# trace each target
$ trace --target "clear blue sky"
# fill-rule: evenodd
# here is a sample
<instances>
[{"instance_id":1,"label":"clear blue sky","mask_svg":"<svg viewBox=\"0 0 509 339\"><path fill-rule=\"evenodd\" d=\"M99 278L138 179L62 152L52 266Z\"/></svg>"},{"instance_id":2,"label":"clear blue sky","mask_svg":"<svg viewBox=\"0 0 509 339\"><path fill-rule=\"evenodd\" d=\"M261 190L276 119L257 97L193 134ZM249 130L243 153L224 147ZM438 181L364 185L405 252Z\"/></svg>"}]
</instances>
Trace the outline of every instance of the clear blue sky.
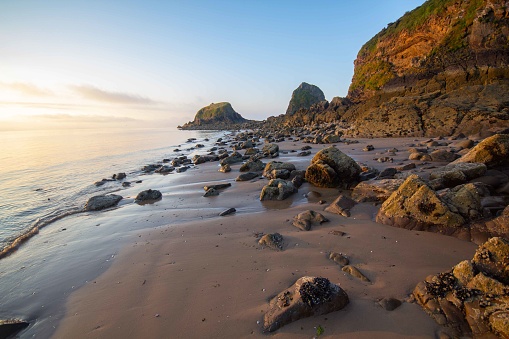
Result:
<instances>
[{"instance_id":1,"label":"clear blue sky","mask_svg":"<svg viewBox=\"0 0 509 339\"><path fill-rule=\"evenodd\" d=\"M191 1L174 1L18 0L3 0L0 4L0 122L16 120L25 122L74 119L106 122L112 119L127 122L137 120L162 121L173 126L191 120L198 109L212 102L227 101L246 118L258 120L284 113L293 90L303 81L320 86L329 101L335 96L345 96L353 74L353 63L360 47L376 33L408 11L422 4L424 0L290 1Z\"/></svg>"}]
</instances>

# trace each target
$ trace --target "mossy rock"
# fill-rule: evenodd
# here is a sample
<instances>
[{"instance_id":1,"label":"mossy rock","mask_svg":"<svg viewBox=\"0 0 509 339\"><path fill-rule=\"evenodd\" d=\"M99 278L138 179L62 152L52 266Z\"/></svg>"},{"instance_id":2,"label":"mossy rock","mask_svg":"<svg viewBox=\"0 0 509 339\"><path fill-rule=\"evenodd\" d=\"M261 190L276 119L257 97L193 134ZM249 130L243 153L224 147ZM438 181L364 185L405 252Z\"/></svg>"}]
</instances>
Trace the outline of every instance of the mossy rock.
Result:
<instances>
[{"instance_id":1,"label":"mossy rock","mask_svg":"<svg viewBox=\"0 0 509 339\"><path fill-rule=\"evenodd\" d=\"M316 86L304 82L299 85L299 87L293 91L292 96L287 109L286 114L291 116L301 109L308 109L313 105L322 101L325 101L325 97L323 92Z\"/></svg>"},{"instance_id":2,"label":"mossy rock","mask_svg":"<svg viewBox=\"0 0 509 339\"><path fill-rule=\"evenodd\" d=\"M509 165L509 134L497 134L485 139L460 158L453 162L454 164L459 163L483 163L489 168L502 165Z\"/></svg>"}]
</instances>

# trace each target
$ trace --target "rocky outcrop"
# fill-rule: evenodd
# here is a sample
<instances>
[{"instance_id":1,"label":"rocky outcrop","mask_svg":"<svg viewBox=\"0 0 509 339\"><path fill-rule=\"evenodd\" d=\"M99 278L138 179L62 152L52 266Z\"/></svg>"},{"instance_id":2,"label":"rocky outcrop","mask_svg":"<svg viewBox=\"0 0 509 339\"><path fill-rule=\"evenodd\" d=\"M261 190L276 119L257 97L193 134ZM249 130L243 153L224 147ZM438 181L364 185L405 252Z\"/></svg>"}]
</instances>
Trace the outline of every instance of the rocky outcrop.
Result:
<instances>
[{"instance_id":1,"label":"rocky outcrop","mask_svg":"<svg viewBox=\"0 0 509 339\"><path fill-rule=\"evenodd\" d=\"M89 199L85 205L84 209L87 211L96 211L112 207L117 205L119 201L123 199L123 197L118 195L110 194L108 195L102 195L96 196L89 198Z\"/></svg>"},{"instance_id":2,"label":"rocky outcrop","mask_svg":"<svg viewBox=\"0 0 509 339\"><path fill-rule=\"evenodd\" d=\"M507 42L509 35L509 3L505 0L468 0L464 1L444 0L430 0L414 10L409 12L395 22L391 23L362 47L357 56L354 73L347 98L335 98L329 103L324 101L290 115L267 120L274 124L294 126L338 122L342 123L344 136L383 137L452 135L457 134L489 136L509 127L509 46Z\"/></svg>"},{"instance_id":3,"label":"rocky outcrop","mask_svg":"<svg viewBox=\"0 0 509 339\"><path fill-rule=\"evenodd\" d=\"M453 163L480 163L485 165L489 168L492 168L496 166L507 165L509 164L509 134L497 134L487 138L471 149L468 153L458 159Z\"/></svg>"},{"instance_id":4,"label":"rocky outcrop","mask_svg":"<svg viewBox=\"0 0 509 339\"><path fill-rule=\"evenodd\" d=\"M419 283L413 291L413 298L437 323L444 326L451 337L464 337L485 338L498 337L505 338L509 337L509 298L507 294L509 287L509 242L502 238L495 237L490 239L478 248L472 260L466 260L458 264L449 271L427 277L425 281Z\"/></svg>"},{"instance_id":5,"label":"rocky outcrop","mask_svg":"<svg viewBox=\"0 0 509 339\"><path fill-rule=\"evenodd\" d=\"M291 116L301 109L308 109L313 105L320 102L325 101L325 97L323 92L317 86L302 82L298 88L294 90L286 112L287 115Z\"/></svg>"},{"instance_id":6,"label":"rocky outcrop","mask_svg":"<svg viewBox=\"0 0 509 339\"><path fill-rule=\"evenodd\" d=\"M280 179L271 179L267 185L263 187L260 196L260 201L271 200L283 200L287 198L298 191L298 190L292 182Z\"/></svg>"},{"instance_id":7,"label":"rocky outcrop","mask_svg":"<svg viewBox=\"0 0 509 339\"><path fill-rule=\"evenodd\" d=\"M358 179L358 177L361 172L360 166L351 158L336 148L332 147L329 147L318 152L311 161L311 165L307 168L305 179L310 183L316 186L333 188L342 185L346 185Z\"/></svg>"},{"instance_id":8,"label":"rocky outcrop","mask_svg":"<svg viewBox=\"0 0 509 339\"><path fill-rule=\"evenodd\" d=\"M348 296L344 290L337 285L332 283L327 278L305 276L299 279L289 288L279 293L269 301L269 308L264 317L264 330L270 332L275 331L285 325L303 318L325 314L343 309L349 302Z\"/></svg>"},{"instance_id":9,"label":"rocky outcrop","mask_svg":"<svg viewBox=\"0 0 509 339\"><path fill-rule=\"evenodd\" d=\"M197 112L193 121L178 127L182 129L232 129L248 122L248 120L244 119L239 113L235 112L230 103L226 102L222 102L218 103L213 103L208 106L204 107Z\"/></svg>"}]
</instances>

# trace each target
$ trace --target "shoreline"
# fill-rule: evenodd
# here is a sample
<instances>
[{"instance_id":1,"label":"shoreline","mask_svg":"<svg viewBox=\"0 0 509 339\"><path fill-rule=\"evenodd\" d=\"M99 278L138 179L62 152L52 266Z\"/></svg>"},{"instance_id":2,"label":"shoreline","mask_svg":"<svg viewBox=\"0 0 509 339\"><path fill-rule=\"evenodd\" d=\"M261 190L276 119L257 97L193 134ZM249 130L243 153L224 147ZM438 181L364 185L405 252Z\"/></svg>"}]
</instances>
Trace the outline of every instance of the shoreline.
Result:
<instances>
[{"instance_id":1,"label":"shoreline","mask_svg":"<svg viewBox=\"0 0 509 339\"><path fill-rule=\"evenodd\" d=\"M71 294L67 306L67 313L55 332L54 337L104 337L133 334L154 337L169 331L187 337L212 334L216 337L262 336L259 323L268 304L266 299L292 284L302 275L324 276L341 285L351 297L351 304L345 310L320 317L308 318L286 326L271 335L278 337L310 337L317 318L325 329L325 336L342 334L351 337L387 336L397 338L400 324L405 324L402 336L427 337L436 333L440 328L415 304L407 304L390 313L376 306L376 299L387 297L406 299L415 285L427 276L449 268L459 261L471 257L477 245L453 238L431 233L409 231L378 224L373 221L377 207L364 202L355 207L350 218L326 214L331 221L309 232L298 231L289 221L302 210L311 209L321 212L325 206L302 196L312 191L321 192L323 199L331 202L338 193L338 189L318 189L306 183L294 196L282 202L259 202L258 195L267 179L256 179L250 182L237 183L232 180L239 174L237 165L233 165L231 174L219 173L217 162L198 165L192 180L181 186L180 193L164 184L164 176L152 182L151 189L162 188L163 200L148 206L136 222L125 207L131 209L133 205L123 205L114 211L115 217L130 224L143 220L153 227L123 235L124 245L120 246L112 265L96 279ZM377 168L382 169L393 163L377 163L373 156L392 145L403 145L414 138L388 139L358 139L358 144L336 144L359 162L375 163ZM326 257L326 251L346 252L357 266L373 281L373 285L365 285L348 277ZM253 234L280 231L285 238L285 251L279 252L259 248ZM291 150L300 148L301 142L285 141L279 144L286 153L277 158L264 160L291 161L301 170L308 166L311 157L297 157ZM233 185L215 197L203 198L203 185L230 181ZM366 312L381 320L368 327L358 321L363 318L357 312ZM224 318L213 319L213 311L221 302L225 302ZM216 214L230 207L237 208L238 213L220 218ZM183 213L177 202L188 199L193 208ZM339 238L328 233L337 228L346 230L349 236ZM387 249L387 239L397 239L402 249ZM378 260L371 254L361 253L370 244L375 254L382 253ZM366 143L376 144L375 152L361 152ZM110 211L101 214L101 219L114 219ZM441 253L440 249L453 247L455 253ZM312 145L313 154L327 145ZM404 317L410 314L419 321L420 325ZM405 160L405 154L403 150L394 161ZM395 266L385 265L394 260L401 261ZM169 225L160 219L174 218ZM235 322L226 322L236 314ZM108 302L97 309L100 301ZM242 303L242 307L227 296ZM295 268L296 257L300 268ZM402 262L401 253L407 255ZM258 288L262 283L264 291Z\"/></svg>"}]
</instances>

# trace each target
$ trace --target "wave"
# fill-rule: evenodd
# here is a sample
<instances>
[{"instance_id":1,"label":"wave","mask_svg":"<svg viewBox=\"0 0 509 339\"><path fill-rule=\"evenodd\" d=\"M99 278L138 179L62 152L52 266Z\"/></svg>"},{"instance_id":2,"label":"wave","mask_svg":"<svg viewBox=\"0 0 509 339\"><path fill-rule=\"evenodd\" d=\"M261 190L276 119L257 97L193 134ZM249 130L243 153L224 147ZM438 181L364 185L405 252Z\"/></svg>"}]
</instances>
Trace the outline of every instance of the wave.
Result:
<instances>
[{"instance_id":1,"label":"wave","mask_svg":"<svg viewBox=\"0 0 509 339\"><path fill-rule=\"evenodd\" d=\"M15 238L11 241L4 247L0 251L0 259L8 256L17 250L19 246L31 238L35 235L39 233L39 230L48 225L54 222L64 218L68 216L84 212L84 209L74 208L63 212L59 211L55 212L56 215L52 215L42 218L38 218L31 226L28 230Z\"/></svg>"}]
</instances>

